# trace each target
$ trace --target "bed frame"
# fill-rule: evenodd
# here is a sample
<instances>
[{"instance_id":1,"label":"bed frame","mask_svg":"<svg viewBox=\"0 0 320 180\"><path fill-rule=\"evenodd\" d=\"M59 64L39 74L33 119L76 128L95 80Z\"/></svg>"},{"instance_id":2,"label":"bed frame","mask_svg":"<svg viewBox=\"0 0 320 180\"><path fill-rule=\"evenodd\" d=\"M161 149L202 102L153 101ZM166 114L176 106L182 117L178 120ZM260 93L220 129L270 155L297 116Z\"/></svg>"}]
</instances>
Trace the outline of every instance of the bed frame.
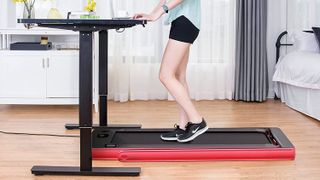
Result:
<instances>
[{"instance_id":1,"label":"bed frame","mask_svg":"<svg viewBox=\"0 0 320 180\"><path fill-rule=\"evenodd\" d=\"M280 52L282 51L280 51L282 46L293 46L293 44L282 44L281 41L283 37L284 36L288 34L288 32L286 31L282 32L278 37L276 43L276 63L278 62L280 57Z\"/></svg>"},{"instance_id":2,"label":"bed frame","mask_svg":"<svg viewBox=\"0 0 320 180\"><path fill-rule=\"evenodd\" d=\"M282 32L278 37L276 43L276 65L278 62L280 57L281 49L282 46L293 46L293 44L286 44L288 43L282 44L281 42L282 38L289 33L286 31ZM276 94L275 95L274 99L277 100L281 99L279 98L278 98Z\"/></svg>"},{"instance_id":3,"label":"bed frame","mask_svg":"<svg viewBox=\"0 0 320 180\"><path fill-rule=\"evenodd\" d=\"M288 34L288 32L286 31L282 32L278 37L276 43L276 63L277 63L280 57L280 51L282 46L292 46L295 44L282 44L281 41L283 37L284 36ZM311 30L305 30L302 32L309 33L315 33Z\"/></svg>"}]
</instances>

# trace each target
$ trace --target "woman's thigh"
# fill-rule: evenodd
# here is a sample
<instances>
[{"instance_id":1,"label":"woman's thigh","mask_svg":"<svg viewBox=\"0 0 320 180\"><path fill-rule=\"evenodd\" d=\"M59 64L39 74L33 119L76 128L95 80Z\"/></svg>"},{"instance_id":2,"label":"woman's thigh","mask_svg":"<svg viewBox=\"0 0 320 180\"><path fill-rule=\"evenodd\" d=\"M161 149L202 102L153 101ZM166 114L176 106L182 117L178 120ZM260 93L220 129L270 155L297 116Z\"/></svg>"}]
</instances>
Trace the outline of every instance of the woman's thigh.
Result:
<instances>
[{"instance_id":1,"label":"woman's thigh","mask_svg":"<svg viewBox=\"0 0 320 180\"><path fill-rule=\"evenodd\" d=\"M174 76L178 70L180 68L179 67L185 58L186 54L189 53L189 49L191 44L178 41L171 39L169 39L163 57L161 65L160 72L163 75L167 75Z\"/></svg>"},{"instance_id":2,"label":"woman's thigh","mask_svg":"<svg viewBox=\"0 0 320 180\"><path fill-rule=\"evenodd\" d=\"M179 65L179 66L176 72L176 76L179 80L181 80L179 79L184 80L185 77L186 79L186 71L189 59L189 54L190 48L189 48L186 53L181 62Z\"/></svg>"}]
</instances>

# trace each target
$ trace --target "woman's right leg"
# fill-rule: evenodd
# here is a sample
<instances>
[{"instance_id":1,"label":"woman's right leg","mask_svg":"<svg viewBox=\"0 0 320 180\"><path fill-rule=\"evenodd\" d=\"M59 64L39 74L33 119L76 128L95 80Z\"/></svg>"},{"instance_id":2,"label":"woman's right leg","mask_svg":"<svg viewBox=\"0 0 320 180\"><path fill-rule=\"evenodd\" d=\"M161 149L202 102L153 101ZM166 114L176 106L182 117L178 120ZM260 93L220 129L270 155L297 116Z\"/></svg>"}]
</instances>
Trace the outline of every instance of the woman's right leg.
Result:
<instances>
[{"instance_id":1,"label":"woman's right leg","mask_svg":"<svg viewBox=\"0 0 320 180\"><path fill-rule=\"evenodd\" d=\"M176 75L177 80L183 85L186 90L188 94L189 96L190 94L189 89L186 78L186 72L189 58L189 54L190 48L189 48L177 70ZM189 118L187 114L182 107L182 106L177 103L179 107L179 126L180 128L185 130L185 128L189 121Z\"/></svg>"}]
</instances>

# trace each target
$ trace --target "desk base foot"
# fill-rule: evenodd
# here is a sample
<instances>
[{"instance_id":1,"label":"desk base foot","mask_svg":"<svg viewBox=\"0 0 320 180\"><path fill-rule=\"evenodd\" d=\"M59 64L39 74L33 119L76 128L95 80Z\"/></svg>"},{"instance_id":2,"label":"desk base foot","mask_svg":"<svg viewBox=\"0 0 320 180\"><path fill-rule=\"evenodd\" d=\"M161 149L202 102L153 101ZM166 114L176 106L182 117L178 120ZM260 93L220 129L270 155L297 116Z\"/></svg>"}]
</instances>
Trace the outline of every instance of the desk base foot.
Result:
<instances>
[{"instance_id":1,"label":"desk base foot","mask_svg":"<svg viewBox=\"0 0 320 180\"><path fill-rule=\"evenodd\" d=\"M96 167L92 168L92 171L80 171L80 167L59 166L33 166L31 170L32 174L36 175L56 175L77 176L139 176L141 171L141 168L137 167L130 167L126 168L122 167Z\"/></svg>"},{"instance_id":2,"label":"desk base foot","mask_svg":"<svg viewBox=\"0 0 320 180\"><path fill-rule=\"evenodd\" d=\"M106 126L113 129L135 129L139 128L139 129L143 126L140 124L125 124L121 125L114 124ZM66 124L65 127L68 130L72 130L79 129L79 124ZM105 126L101 126L97 124L95 124L91 127L95 128L98 127L103 127Z\"/></svg>"}]
</instances>

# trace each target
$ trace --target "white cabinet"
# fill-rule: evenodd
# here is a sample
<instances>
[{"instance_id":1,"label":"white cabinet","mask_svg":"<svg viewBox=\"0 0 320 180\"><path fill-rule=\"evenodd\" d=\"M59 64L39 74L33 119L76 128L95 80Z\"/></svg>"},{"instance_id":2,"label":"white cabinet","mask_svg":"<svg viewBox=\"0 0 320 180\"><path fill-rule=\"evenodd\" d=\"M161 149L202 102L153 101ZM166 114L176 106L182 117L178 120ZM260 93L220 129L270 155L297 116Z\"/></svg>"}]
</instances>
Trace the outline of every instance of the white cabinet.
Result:
<instances>
[{"instance_id":1,"label":"white cabinet","mask_svg":"<svg viewBox=\"0 0 320 180\"><path fill-rule=\"evenodd\" d=\"M46 82L46 70L44 66L44 62L42 56L24 56L21 59L21 55L9 55L5 56L0 56L0 97L13 98L40 98L45 96Z\"/></svg>"},{"instance_id":2,"label":"white cabinet","mask_svg":"<svg viewBox=\"0 0 320 180\"><path fill-rule=\"evenodd\" d=\"M51 51L0 51L0 104L78 104L79 90L79 51L57 51L53 50Z\"/></svg>"},{"instance_id":3,"label":"white cabinet","mask_svg":"<svg viewBox=\"0 0 320 180\"><path fill-rule=\"evenodd\" d=\"M79 59L77 55L50 55L52 56L46 58L47 78L47 88L46 95L48 98L52 98L79 97Z\"/></svg>"},{"instance_id":4,"label":"white cabinet","mask_svg":"<svg viewBox=\"0 0 320 180\"><path fill-rule=\"evenodd\" d=\"M77 45L79 37L77 32L66 30L60 30L38 27L33 29L17 28L12 28L0 29L0 104L39 104L60 105L79 104L79 51L61 50L54 49L49 51L12 51L8 49L11 42L38 42L41 36L47 36L52 44L69 44ZM98 55L98 48L99 41L98 37L94 39L93 54L93 101L95 105L95 110L98 111L98 101L99 96L95 96L98 92L98 66L99 62L97 61Z\"/></svg>"}]
</instances>

